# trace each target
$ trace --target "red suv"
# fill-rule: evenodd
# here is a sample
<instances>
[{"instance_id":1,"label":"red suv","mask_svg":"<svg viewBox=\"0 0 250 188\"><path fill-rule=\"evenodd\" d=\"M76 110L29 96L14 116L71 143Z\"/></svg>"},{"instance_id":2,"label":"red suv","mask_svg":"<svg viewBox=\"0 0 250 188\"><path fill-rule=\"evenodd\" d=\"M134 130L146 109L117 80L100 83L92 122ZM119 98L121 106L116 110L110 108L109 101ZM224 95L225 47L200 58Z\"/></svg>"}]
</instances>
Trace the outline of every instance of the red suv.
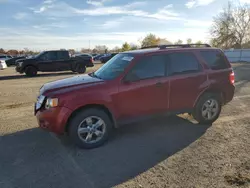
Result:
<instances>
[{"instance_id":1,"label":"red suv","mask_svg":"<svg viewBox=\"0 0 250 188\"><path fill-rule=\"evenodd\" d=\"M221 106L231 101L234 95L234 73L228 60L220 49L212 48L208 45L203 48L191 45L163 45L150 48L120 53L115 56L99 69L92 73L85 75L81 75L48 83L43 86L40 90L40 94L35 105L35 113L40 127L44 128L57 134L68 133L72 141L77 145L84 148L93 148L102 145L108 138L112 130L119 127L120 125L147 118L160 114L169 114L190 113L200 123L207 124L211 124L219 117L221 110Z\"/></svg>"}]
</instances>

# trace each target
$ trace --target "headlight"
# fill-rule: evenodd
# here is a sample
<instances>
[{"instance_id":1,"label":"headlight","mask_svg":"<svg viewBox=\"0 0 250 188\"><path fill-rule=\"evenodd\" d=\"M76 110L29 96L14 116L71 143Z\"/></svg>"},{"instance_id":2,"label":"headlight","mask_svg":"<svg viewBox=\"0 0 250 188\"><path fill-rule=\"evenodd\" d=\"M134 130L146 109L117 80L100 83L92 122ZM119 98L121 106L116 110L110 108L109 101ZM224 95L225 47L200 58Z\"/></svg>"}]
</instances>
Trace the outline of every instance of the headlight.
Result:
<instances>
[{"instance_id":1,"label":"headlight","mask_svg":"<svg viewBox=\"0 0 250 188\"><path fill-rule=\"evenodd\" d=\"M47 109L58 106L58 98L47 98L45 106L46 110Z\"/></svg>"}]
</instances>

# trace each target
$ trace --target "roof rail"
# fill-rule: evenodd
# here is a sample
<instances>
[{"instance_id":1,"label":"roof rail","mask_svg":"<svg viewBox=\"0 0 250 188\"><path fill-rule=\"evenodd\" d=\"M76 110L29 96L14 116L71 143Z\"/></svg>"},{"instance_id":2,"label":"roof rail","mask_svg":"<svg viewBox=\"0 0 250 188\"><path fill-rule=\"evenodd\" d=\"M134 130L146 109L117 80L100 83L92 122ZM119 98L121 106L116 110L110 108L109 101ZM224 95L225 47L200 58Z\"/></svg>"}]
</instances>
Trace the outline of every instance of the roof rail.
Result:
<instances>
[{"instance_id":1,"label":"roof rail","mask_svg":"<svg viewBox=\"0 0 250 188\"><path fill-rule=\"evenodd\" d=\"M187 48L197 47L197 46L212 47L208 44L172 44L170 45L158 45L143 47L140 49L154 48L158 48L162 49L174 47Z\"/></svg>"}]
</instances>

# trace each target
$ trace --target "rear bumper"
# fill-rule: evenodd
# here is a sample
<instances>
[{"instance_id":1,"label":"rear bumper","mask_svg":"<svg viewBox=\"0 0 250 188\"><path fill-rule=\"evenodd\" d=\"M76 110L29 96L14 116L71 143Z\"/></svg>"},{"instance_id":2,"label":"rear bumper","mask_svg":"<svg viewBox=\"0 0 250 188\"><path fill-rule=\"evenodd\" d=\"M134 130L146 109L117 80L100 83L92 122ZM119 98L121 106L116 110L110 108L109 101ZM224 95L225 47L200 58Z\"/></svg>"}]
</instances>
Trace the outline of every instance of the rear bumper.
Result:
<instances>
[{"instance_id":1,"label":"rear bumper","mask_svg":"<svg viewBox=\"0 0 250 188\"><path fill-rule=\"evenodd\" d=\"M40 128L53 132L57 134L63 134L65 131L65 127L70 116L72 112L71 110L65 107L55 107L57 108L53 108L46 110L40 110L36 112L36 117Z\"/></svg>"},{"instance_id":2,"label":"rear bumper","mask_svg":"<svg viewBox=\"0 0 250 188\"><path fill-rule=\"evenodd\" d=\"M235 86L234 85L230 85L227 89L227 91L223 93L224 102L223 100L224 104L225 104L229 103L231 100L232 102L232 100L234 96L235 90Z\"/></svg>"}]
</instances>

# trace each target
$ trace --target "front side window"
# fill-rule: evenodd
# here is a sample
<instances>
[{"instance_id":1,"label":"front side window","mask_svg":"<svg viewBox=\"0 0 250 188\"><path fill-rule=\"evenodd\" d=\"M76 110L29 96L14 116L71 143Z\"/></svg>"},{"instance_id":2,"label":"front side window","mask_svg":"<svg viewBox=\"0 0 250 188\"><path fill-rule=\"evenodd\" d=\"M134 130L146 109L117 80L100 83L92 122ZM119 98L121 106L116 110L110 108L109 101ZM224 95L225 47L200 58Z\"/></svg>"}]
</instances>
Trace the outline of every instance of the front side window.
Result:
<instances>
[{"instance_id":1,"label":"front side window","mask_svg":"<svg viewBox=\"0 0 250 188\"><path fill-rule=\"evenodd\" d=\"M126 54L120 53L122 54L118 54L111 59L95 72L94 71L94 76L95 76L101 79L106 80L111 80L116 78L124 72L124 71L130 63L134 58L133 54Z\"/></svg>"},{"instance_id":2,"label":"front side window","mask_svg":"<svg viewBox=\"0 0 250 188\"><path fill-rule=\"evenodd\" d=\"M135 65L131 70L129 73L129 76L133 77L133 80L141 80L145 79L161 77L165 76L165 72L166 68L165 69L166 61L165 56L161 55L158 55L154 56L148 56L143 58L138 62Z\"/></svg>"},{"instance_id":3,"label":"front side window","mask_svg":"<svg viewBox=\"0 0 250 188\"><path fill-rule=\"evenodd\" d=\"M197 72L200 70L200 65L198 61L194 55L192 53L188 52L181 52L179 53L172 53L168 55L169 69L170 67L169 75L174 75L190 73Z\"/></svg>"},{"instance_id":4,"label":"front side window","mask_svg":"<svg viewBox=\"0 0 250 188\"><path fill-rule=\"evenodd\" d=\"M57 57L57 52L51 51L52 52L47 52L40 56L41 59L45 61L51 60L51 61L59 59Z\"/></svg>"}]
</instances>

